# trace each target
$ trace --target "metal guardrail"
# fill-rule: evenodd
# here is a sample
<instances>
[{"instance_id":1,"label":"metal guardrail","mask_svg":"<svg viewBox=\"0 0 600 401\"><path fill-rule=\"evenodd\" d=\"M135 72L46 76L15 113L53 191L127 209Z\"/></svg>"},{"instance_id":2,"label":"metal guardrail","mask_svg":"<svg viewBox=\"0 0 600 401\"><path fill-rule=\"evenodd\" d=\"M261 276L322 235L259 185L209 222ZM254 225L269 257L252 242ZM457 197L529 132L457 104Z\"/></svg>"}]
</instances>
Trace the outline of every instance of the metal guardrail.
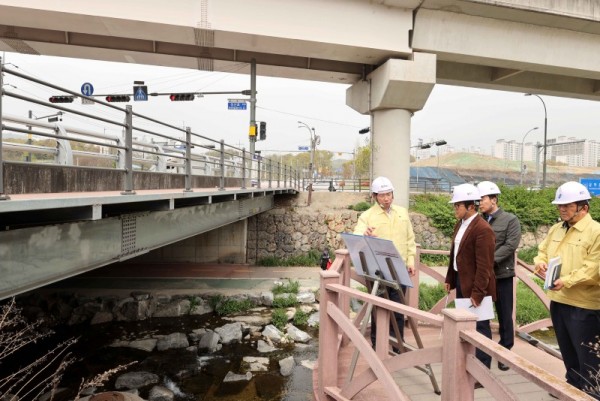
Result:
<instances>
[{"instance_id":1,"label":"metal guardrail","mask_svg":"<svg viewBox=\"0 0 600 401\"><path fill-rule=\"evenodd\" d=\"M216 140L194 132L190 127L181 128L135 112L131 105L121 107L29 76L5 67L0 57L0 166L10 159L10 152L28 154L27 160L11 160L70 166L75 166L83 163L91 167L109 168L121 171L124 175L122 194L135 194L133 186L133 175L135 171L150 171L185 175L185 191L191 191L192 175L219 176L219 189L224 190L225 177L241 178L241 188L245 189L247 185L260 187L262 181L268 181L268 188L286 186L301 189L301 181L299 173L291 167L256 153L252 154L245 149L225 144L223 140ZM123 114L123 121L118 121L25 96L4 89L3 73L38 84L104 107L103 111L115 110ZM87 130L74 126L56 123L52 124L34 119L3 114L3 104L4 96L83 117L94 123L100 122L122 131L121 135L114 135ZM4 189L3 168L0 168L0 199L10 199ZM28 141L6 139L6 134L13 136L25 135L29 137ZM31 137L42 138L34 142Z\"/></svg>"}]
</instances>

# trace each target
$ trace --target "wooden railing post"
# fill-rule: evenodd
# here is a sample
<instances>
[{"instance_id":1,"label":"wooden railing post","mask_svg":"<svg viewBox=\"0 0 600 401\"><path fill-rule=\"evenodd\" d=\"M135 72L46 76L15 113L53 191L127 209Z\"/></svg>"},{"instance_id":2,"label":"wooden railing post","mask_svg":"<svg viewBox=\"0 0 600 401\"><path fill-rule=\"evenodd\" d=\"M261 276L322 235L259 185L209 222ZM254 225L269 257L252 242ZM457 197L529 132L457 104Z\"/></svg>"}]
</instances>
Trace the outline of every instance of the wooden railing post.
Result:
<instances>
[{"instance_id":1,"label":"wooden railing post","mask_svg":"<svg viewBox=\"0 0 600 401\"><path fill-rule=\"evenodd\" d=\"M408 306L418 309L419 305L419 295L420 275L419 264L420 266L421 245L417 244L416 248L415 263L414 267L415 269L415 275L412 280L414 287L406 289L408 293L407 296Z\"/></svg>"},{"instance_id":2,"label":"wooden railing post","mask_svg":"<svg viewBox=\"0 0 600 401\"><path fill-rule=\"evenodd\" d=\"M471 378L466 369L466 355L475 353L475 347L466 342L462 342L459 335L460 331L467 330L475 330L476 324L476 316L470 312L460 309L443 309L442 313L444 317L442 333L444 344L442 354L442 380L441 401L474 401L474 380Z\"/></svg>"},{"instance_id":3,"label":"wooden railing post","mask_svg":"<svg viewBox=\"0 0 600 401\"><path fill-rule=\"evenodd\" d=\"M337 387L338 363L338 331L337 326L333 319L328 315L328 310L329 304L338 306L338 294L328 292L325 288L327 284L338 284L340 277L340 273L333 271L320 271L321 278L320 293L319 349L318 372L318 393L319 400L323 401L327 399L324 389L327 387Z\"/></svg>"}]
</instances>

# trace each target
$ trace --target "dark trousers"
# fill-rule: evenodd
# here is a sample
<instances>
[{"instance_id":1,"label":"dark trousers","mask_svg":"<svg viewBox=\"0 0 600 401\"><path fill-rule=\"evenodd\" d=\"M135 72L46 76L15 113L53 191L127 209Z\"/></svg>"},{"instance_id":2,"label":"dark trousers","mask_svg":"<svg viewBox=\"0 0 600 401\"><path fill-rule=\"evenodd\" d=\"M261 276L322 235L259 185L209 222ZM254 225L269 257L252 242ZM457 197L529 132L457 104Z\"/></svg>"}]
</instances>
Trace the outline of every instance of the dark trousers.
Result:
<instances>
[{"instance_id":1,"label":"dark trousers","mask_svg":"<svg viewBox=\"0 0 600 401\"><path fill-rule=\"evenodd\" d=\"M491 325L489 320L485 320L481 321L476 321L476 331L490 339L492 339ZM476 358L485 365L488 369L491 368L491 356L485 353L477 347L476 352ZM457 273L456 278L456 298L464 298L460 286L459 278Z\"/></svg>"},{"instance_id":2,"label":"dark trousers","mask_svg":"<svg viewBox=\"0 0 600 401\"><path fill-rule=\"evenodd\" d=\"M404 330L404 315L399 313L394 313L394 317L398 326L401 338L402 339L397 339L399 342L403 340ZM371 340L374 347L376 343L376 326L375 313L372 313L371 318ZM388 291L388 295L389 299L396 302L401 303L400 297L397 290L392 289L384 289ZM394 330L392 325L390 323L390 335L395 336ZM401 286L404 295L406 292L406 286Z\"/></svg>"},{"instance_id":3,"label":"dark trousers","mask_svg":"<svg viewBox=\"0 0 600 401\"><path fill-rule=\"evenodd\" d=\"M497 293L497 298L495 305L499 323L499 331L500 339L499 344L508 349L512 348L514 344L514 324L512 315L513 311L513 277L508 277L506 278L497 279L496 283Z\"/></svg>"},{"instance_id":4,"label":"dark trousers","mask_svg":"<svg viewBox=\"0 0 600 401\"><path fill-rule=\"evenodd\" d=\"M600 310L590 310L551 301L550 306L550 313L556 336L566 370L566 379L568 383L584 391L595 382L593 378L600 367L600 360L591 347L599 341L600 329Z\"/></svg>"}]
</instances>

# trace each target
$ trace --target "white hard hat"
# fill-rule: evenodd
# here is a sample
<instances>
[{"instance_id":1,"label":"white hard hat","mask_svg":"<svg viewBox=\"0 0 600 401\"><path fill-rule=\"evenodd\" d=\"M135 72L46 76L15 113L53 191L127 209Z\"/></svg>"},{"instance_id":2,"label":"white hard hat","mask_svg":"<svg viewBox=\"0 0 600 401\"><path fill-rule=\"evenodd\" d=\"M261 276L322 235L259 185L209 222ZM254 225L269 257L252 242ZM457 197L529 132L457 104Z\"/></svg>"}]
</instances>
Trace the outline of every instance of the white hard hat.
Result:
<instances>
[{"instance_id":1,"label":"white hard hat","mask_svg":"<svg viewBox=\"0 0 600 401\"><path fill-rule=\"evenodd\" d=\"M378 177L373 180L371 188L371 192L376 194L381 193L386 193L394 191L393 185L389 179L385 177Z\"/></svg>"},{"instance_id":2,"label":"white hard hat","mask_svg":"<svg viewBox=\"0 0 600 401\"><path fill-rule=\"evenodd\" d=\"M501 192L498 186L494 183L490 181L482 181L477 185L477 189L478 189L481 196L482 197L488 195L497 195L501 193Z\"/></svg>"},{"instance_id":3,"label":"white hard hat","mask_svg":"<svg viewBox=\"0 0 600 401\"><path fill-rule=\"evenodd\" d=\"M571 181L563 184L557 189L554 201L551 202L552 204L561 205L567 204L575 202L587 200L591 199L590 193L586 187L578 182Z\"/></svg>"},{"instance_id":4,"label":"white hard hat","mask_svg":"<svg viewBox=\"0 0 600 401\"><path fill-rule=\"evenodd\" d=\"M455 203L467 201L479 201L481 198L479 191L474 185L470 184L461 184L454 187L452 198L449 203Z\"/></svg>"}]
</instances>

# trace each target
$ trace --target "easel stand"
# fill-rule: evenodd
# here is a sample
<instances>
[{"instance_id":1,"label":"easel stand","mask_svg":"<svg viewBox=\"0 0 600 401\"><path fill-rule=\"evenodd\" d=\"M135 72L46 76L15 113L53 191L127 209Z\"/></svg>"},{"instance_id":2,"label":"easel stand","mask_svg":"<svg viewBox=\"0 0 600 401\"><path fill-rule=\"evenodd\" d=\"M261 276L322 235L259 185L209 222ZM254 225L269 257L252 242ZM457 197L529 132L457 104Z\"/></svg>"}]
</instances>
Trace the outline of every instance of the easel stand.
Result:
<instances>
[{"instance_id":1,"label":"easel stand","mask_svg":"<svg viewBox=\"0 0 600 401\"><path fill-rule=\"evenodd\" d=\"M380 286L383 287L383 297L390 300L389 291L397 291L401 304L406 305L405 296L399 279L396 273L392 262L389 257L385 259L394 281L385 280L379 270L376 270L376 276L370 275L366 261L362 252L359 252L361 262L361 267L363 271L367 289L371 295L377 296ZM394 332L397 348L401 354L416 348L412 347L405 343L400 331L393 312L390 317L390 322ZM428 375L432 384L435 393L439 395L441 392L430 364L426 364L424 367L420 366L415 367ZM420 349L424 348L418 329L417 324L411 316L406 316L417 345ZM365 315L360 323L359 329L362 335L365 334L373 308L373 304L368 303ZM350 382L354 374L359 354L358 350L355 350L350 364L347 382Z\"/></svg>"}]
</instances>

